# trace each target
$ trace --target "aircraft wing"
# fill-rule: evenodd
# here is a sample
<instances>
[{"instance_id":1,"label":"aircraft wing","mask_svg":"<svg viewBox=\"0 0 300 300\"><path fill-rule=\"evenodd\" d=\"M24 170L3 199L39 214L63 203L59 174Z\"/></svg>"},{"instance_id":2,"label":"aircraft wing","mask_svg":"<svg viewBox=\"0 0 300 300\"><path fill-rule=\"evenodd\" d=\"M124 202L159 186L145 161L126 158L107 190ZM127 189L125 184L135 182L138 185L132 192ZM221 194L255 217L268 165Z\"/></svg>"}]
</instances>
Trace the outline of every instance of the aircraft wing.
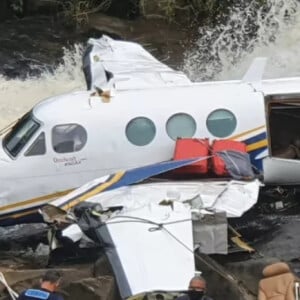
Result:
<instances>
[{"instance_id":1,"label":"aircraft wing","mask_svg":"<svg viewBox=\"0 0 300 300\"><path fill-rule=\"evenodd\" d=\"M114 40L105 35L99 39L89 39L87 48L83 56L83 69L87 83L87 87L90 91L96 86L99 88L104 89L111 79L114 83L117 89L136 89L153 87L191 84L191 82L185 74L181 72L172 69L155 58L140 45L136 43L131 42Z\"/></svg>"},{"instance_id":2,"label":"aircraft wing","mask_svg":"<svg viewBox=\"0 0 300 300\"><path fill-rule=\"evenodd\" d=\"M46 210L48 205L54 206L63 210L66 211L82 202L86 201L92 197L105 191L116 189L123 186L127 186L133 184L141 182L149 178L184 166L189 165L201 160L207 159L207 157L201 157L195 158L182 160L168 161L137 168L126 171L121 171L114 174L109 175L100 177L89 182L75 190L66 195L55 200L50 202L45 207L40 210Z\"/></svg>"},{"instance_id":3,"label":"aircraft wing","mask_svg":"<svg viewBox=\"0 0 300 300\"><path fill-rule=\"evenodd\" d=\"M54 207L65 212L83 202L99 202L104 207L112 205L122 205L126 203L127 191L132 195L131 185L139 183L154 176L188 165L207 158L208 157L200 157L198 158L172 161L168 161L125 171L122 171L95 179L70 193L51 202L40 210L44 216L43 212L47 213L48 207ZM228 217L239 217L257 202L259 189L260 184L258 180L249 182L237 181L212 181L199 181L188 184L174 181L170 181L168 185L156 183L157 189L147 190L147 185L141 185L144 195L150 195L157 192L159 193L158 198L162 198L167 195L168 188L169 189L178 191L179 198L190 199L200 195L203 202L203 209L225 211ZM147 196L143 196L143 201L150 201ZM132 189L136 189L135 185ZM137 197L141 196L138 193ZM109 191L109 193L102 194Z\"/></svg>"}]
</instances>

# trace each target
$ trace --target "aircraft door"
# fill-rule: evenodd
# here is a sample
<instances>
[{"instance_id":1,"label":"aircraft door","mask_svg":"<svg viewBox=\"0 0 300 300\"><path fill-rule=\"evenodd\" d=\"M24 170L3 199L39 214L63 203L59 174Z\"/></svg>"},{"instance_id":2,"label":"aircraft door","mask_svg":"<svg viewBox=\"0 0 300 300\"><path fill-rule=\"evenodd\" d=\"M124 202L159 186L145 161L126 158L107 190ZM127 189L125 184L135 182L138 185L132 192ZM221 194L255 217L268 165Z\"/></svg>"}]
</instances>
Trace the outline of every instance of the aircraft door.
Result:
<instances>
[{"instance_id":1,"label":"aircraft door","mask_svg":"<svg viewBox=\"0 0 300 300\"><path fill-rule=\"evenodd\" d=\"M265 176L265 182L273 184L300 184L300 131L299 127L300 111L300 95L295 94L274 95L266 97L265 100L268 129L269 149L270 156L264 159L263 164Z\"/></svg>"}]
</instances>

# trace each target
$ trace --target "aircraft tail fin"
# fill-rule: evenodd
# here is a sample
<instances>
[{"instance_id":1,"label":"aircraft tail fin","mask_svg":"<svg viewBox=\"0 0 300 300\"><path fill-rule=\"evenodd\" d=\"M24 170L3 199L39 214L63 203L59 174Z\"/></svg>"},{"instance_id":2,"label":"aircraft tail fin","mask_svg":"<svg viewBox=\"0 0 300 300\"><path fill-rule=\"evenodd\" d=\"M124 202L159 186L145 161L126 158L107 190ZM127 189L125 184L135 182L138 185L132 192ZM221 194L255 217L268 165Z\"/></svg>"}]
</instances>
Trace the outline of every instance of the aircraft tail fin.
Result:
<instances>
[{"instance_id":1,"label":"aircraft tail fin","mask_svg":"<svg viewBox=\"0 0 300 300\"><path fill-rule=\"evenodd\" d=\"M267 58L265 57L258 57L256 58L255 58L249 68L245 74L242 79L243 82L251 84L257 90L258 90L261 84L262 79L266 65L267 62Z\"/></svg>"}]
</instances>

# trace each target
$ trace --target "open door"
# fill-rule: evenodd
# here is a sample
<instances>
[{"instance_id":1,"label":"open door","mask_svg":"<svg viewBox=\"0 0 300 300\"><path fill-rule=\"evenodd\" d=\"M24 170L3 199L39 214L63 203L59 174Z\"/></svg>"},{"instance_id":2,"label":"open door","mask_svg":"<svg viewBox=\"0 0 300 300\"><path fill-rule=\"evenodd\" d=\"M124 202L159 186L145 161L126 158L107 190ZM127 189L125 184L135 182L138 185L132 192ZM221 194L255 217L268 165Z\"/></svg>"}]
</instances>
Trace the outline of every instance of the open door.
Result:
<instances>
[{"instance_id":1,"label":"open door","mask_svg":"<svg viewBox=\"0 0 300 300\"><path fill-rule=\"evenodd\" d=\"M266 97L266 112L268 132L268 143L270 156L263 161L265 180L266 183L282 184L300 184L300 94L294 94L288 95L274 95Z\"/></svg>"}]
</instances>

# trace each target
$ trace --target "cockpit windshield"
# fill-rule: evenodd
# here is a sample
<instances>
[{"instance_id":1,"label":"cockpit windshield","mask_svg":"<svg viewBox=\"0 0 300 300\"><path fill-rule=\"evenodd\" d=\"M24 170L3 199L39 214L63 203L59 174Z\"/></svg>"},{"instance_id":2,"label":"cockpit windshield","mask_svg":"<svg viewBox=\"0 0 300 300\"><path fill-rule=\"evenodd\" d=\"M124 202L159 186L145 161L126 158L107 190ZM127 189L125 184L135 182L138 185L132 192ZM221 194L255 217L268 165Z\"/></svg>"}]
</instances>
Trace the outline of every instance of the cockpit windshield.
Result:
<instances>
[{"instance_id":1,"label":"cockpit windshield","mask_svg":"<svg viewBox=\"0 0 300 300\"><path fill-rule=\"evenodd\" d=\"M7 133L3 140L3 147L8 153L14 157L16 157L28 142L37 130L39 129L40 125L33 117L31 112L29 112L20 119L12 129L11 131Z\"/></svg>"}]
</instances>

